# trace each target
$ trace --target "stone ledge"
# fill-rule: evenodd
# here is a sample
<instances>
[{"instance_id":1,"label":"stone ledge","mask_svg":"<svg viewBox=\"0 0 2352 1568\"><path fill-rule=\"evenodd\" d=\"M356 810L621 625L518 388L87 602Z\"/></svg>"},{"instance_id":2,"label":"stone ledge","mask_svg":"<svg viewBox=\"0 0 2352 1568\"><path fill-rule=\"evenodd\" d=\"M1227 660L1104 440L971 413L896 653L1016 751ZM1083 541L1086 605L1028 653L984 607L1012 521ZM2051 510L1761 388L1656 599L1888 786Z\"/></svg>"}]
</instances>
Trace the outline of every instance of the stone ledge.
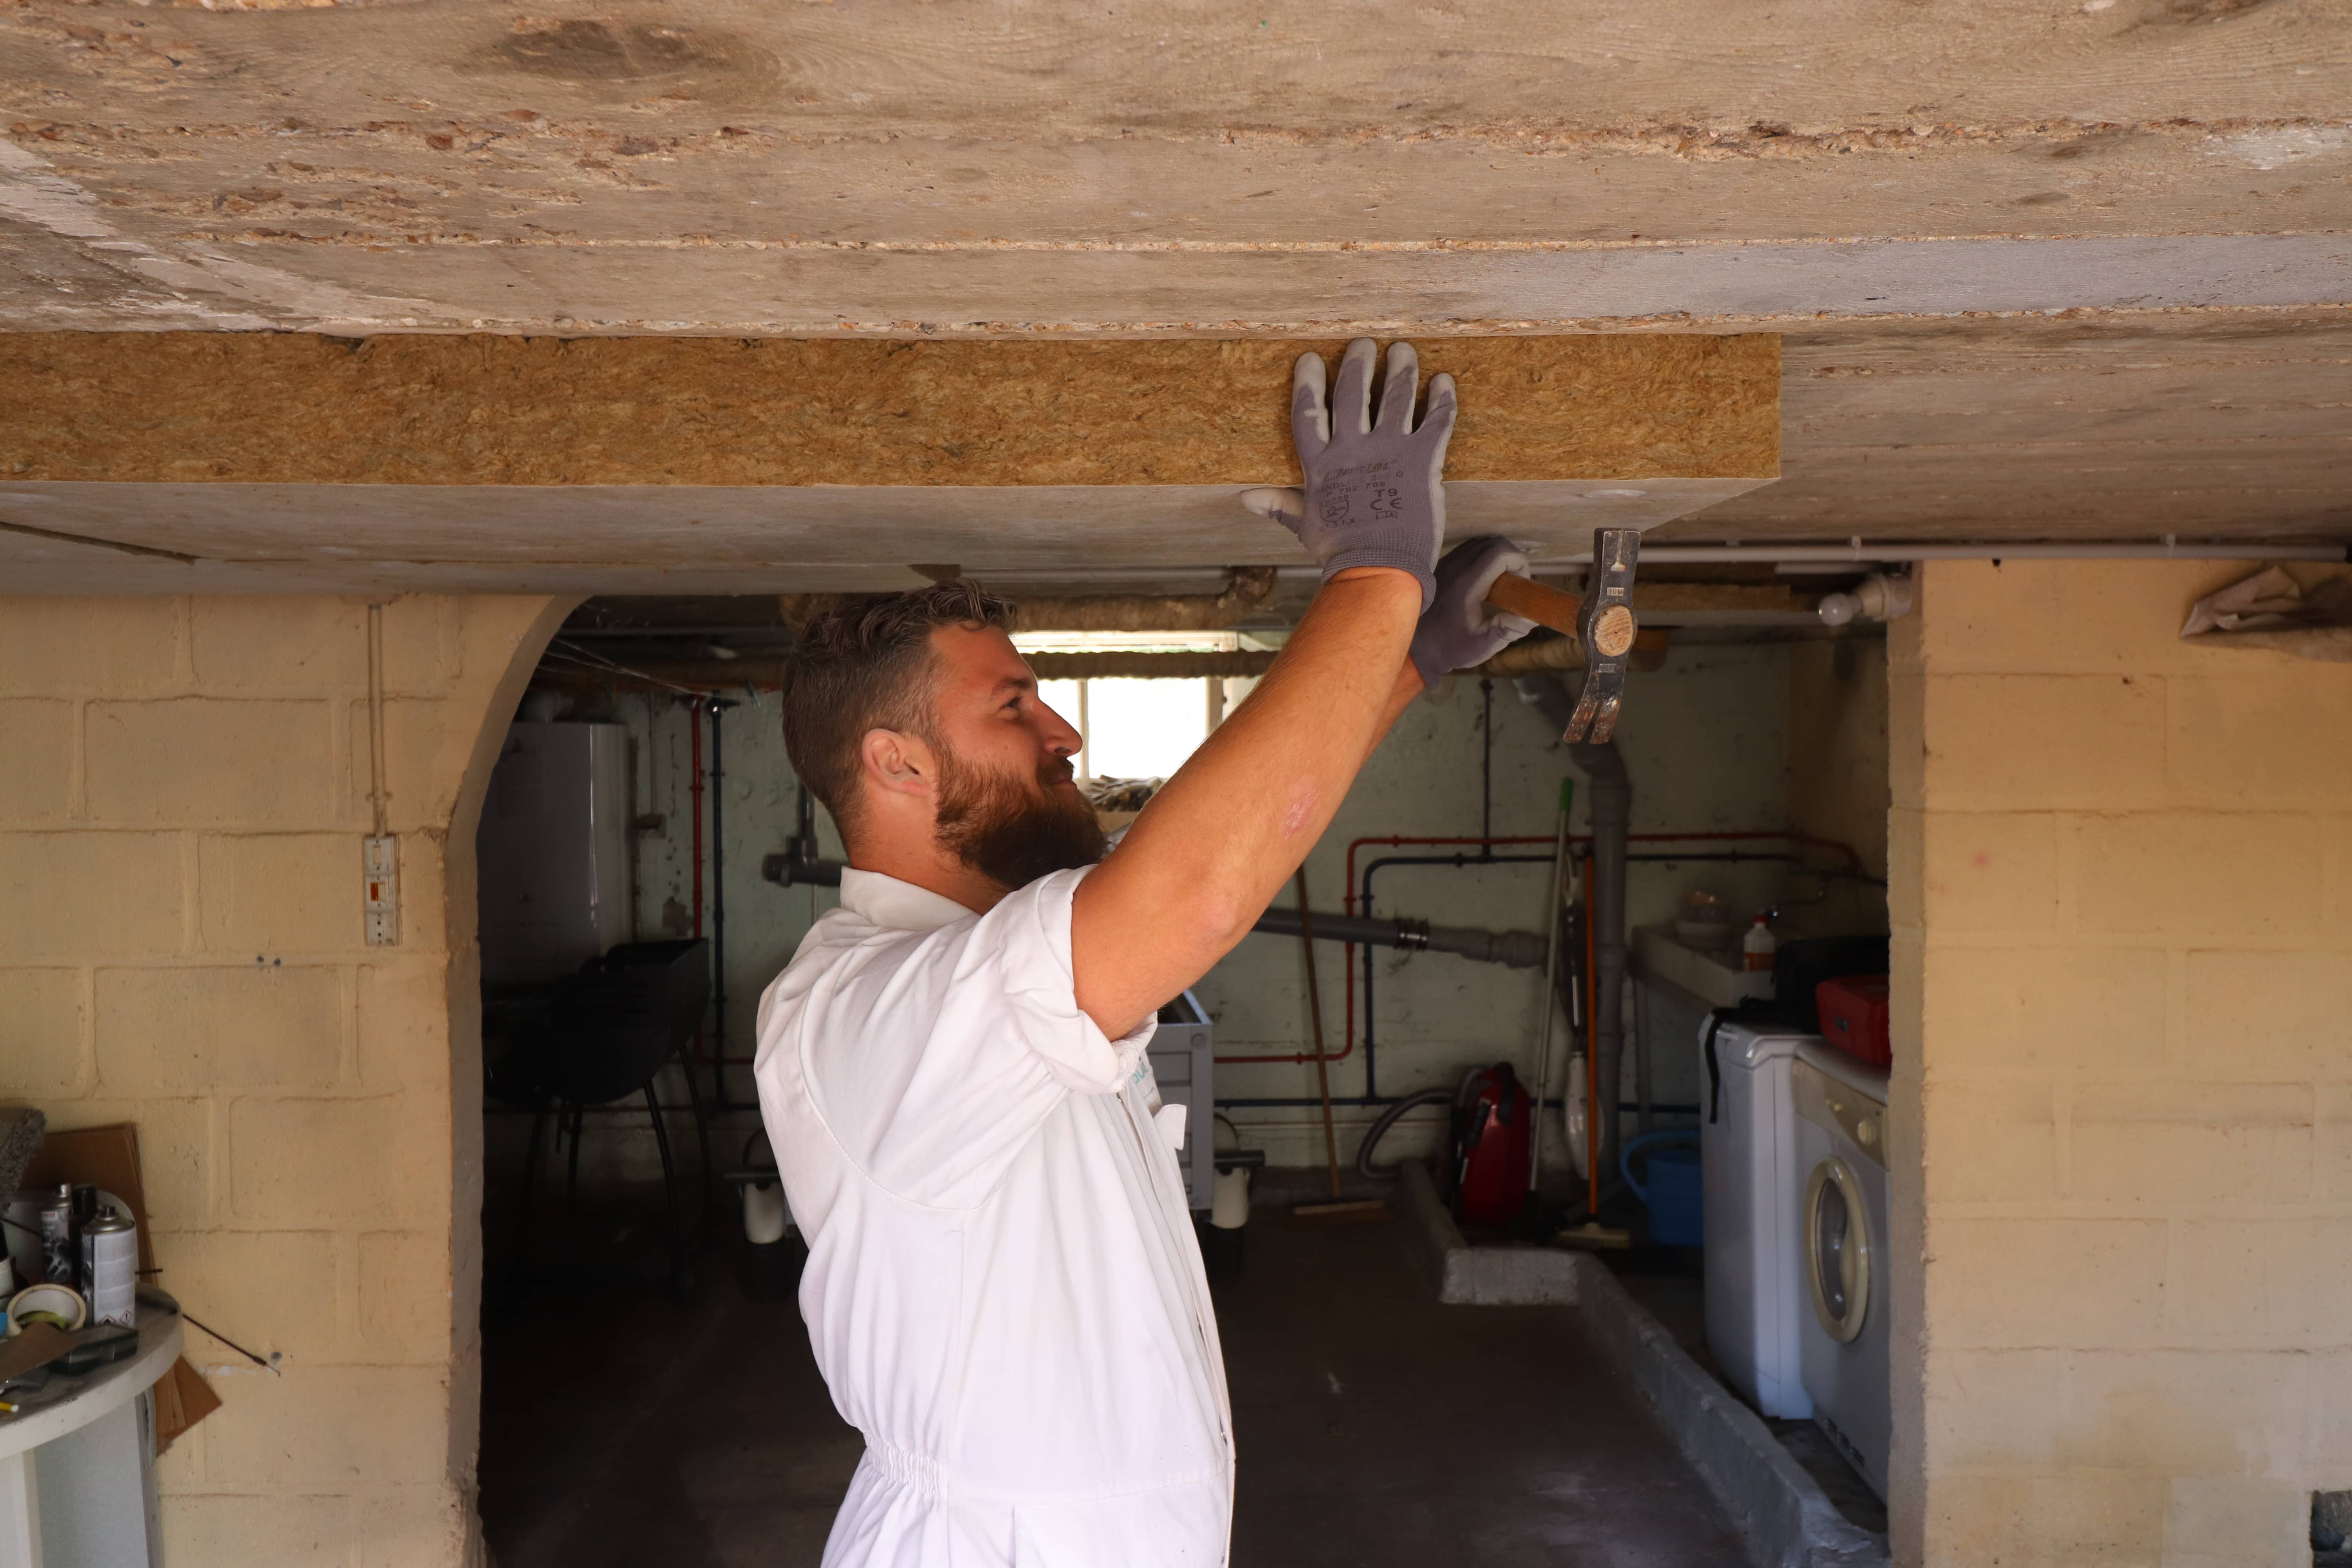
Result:
<instances>
[{"instance_id":1,"label":"stone ledge","mask_svg":"<svg viewBox=\"0 0 2352 1568\"><path fill-rule=\"evenodd\" d=\"M1402 1179L1390 1202L1404 1227L1418 1266L1436 1288L1442 1303L1475 1305L1576 1305L1580 1300L1579 1258L1563 1251L1528 1247L1475 1247L1466 1243L1438 1194L1425 1164L1409 1160L1401 1166Z\"/></svg>"},{"instance_id":2,"label":"stone ledge","mask_svg":"<svg viewBox=\"0 0 2352 1568\"><path fill-rule=\"evenodd\" d=\"M1634 1381L1681 1454L1741 1533L1750 1568L1887 1568L1885 1543L1846 1521L1815 1482L1752 1411L1701 1368L1596 1257L1537 1247L1474 1247L1465 1243L1423 1163L1408 1161L1391 1201L1418 1266L1446 1304L1573 1306L1611 1364Z\"/></svg>"}]
</instances>

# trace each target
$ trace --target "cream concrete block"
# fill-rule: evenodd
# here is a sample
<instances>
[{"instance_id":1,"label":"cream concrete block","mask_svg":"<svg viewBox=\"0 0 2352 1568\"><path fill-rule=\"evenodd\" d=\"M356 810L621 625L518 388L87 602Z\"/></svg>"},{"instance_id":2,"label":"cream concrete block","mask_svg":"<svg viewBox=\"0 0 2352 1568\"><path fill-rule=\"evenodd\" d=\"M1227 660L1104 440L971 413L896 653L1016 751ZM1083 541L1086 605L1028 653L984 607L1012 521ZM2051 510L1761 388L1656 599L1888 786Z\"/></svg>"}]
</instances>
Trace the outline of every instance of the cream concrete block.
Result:
<instances>
[{"instance_id":1,"label":"cream concrete block","mask_svg":"<svg viewBox=\"0 0 2352 1568\"><path fill-rule=\"evenodd\" d=\"M2177 634L2193 600L2250 574L2242 562L1936 562L1926 574L1919 614L1922 659L1939 671L2135 673L2206 668L2221 658L2252 656L2183 645Z\"/></svg>"},{"instance_id":2,"label":"cream concrete block","mask_svg":"<svg viewBox=\"0 0 2352 1568\"><path fill-rule=\"evenodd\" d=\"M335 1235L322 1231L159 1231L153 1236L157 1263L163 1272L161 1283L195 1314L265 1356L274 1350L313 1361L331 1356L342 1347Z\"/></svg>"},{"instance_id":3,"label":"cream concrete block","mask_svg":"<svg viewBox=\"0 0 2352 1568\"><path fill-rule=\"evenodd\" d=\"M2309 661L2289 661L2287 668L2217 668L2210 678L2172 679L2168 754L2171 783L2180 795L2231 806L2307 804L2341 808L2347 778L2352 778L2352 666Z\"/></svg>"},{"instance_id":4,"label":"cream concrete block","mask_svg":"<svg viewBox=\"0 0 2352 1568\"><path fill-rule=\"evenodd\" d=\"M1888 674L1888 754L1891 805L1896 808L1923 806L1927 799L1927 678L1922 667L1897 661L1891 648Z\"/></svg>"},{"instance_id":5,"label":"cream concrete block","mask_svg":"<svg viewBox=\"0 0 2352 1568\"><path fill-rule=\"evenodd\" d=\"M2044 1199L2060 1190L2053 1089L2046 1083L1984 1082L1955 1083L1930 1079L1921 1093L1927 1158L1924 1175L1928 1204Z\"/></svg>"},{"instance_id":6,"label":"cream concrete block","mask_svg":"<svg viewBox=\"0 0 2352 1568\"><path fill-rule=\"evenodd\" d=\"M97 974L97 1058L100 1091L116 1096L268 1087L310 1088L331 1086L341 1078L343 1026L341 974L332 968L291 966L272 963L215 968L103 969Z\"/></svg>"},{"instance_id":7,"label":"cream concrete block","mask_svg":"<svg viewBox=\"0 0 2352 1568\"><path fill-rule=\"evenodd\" d=\"M0 1099L40 1101L86 1091L90 1075L84 1043L85 1011L81 972L67 969L0 969Z\"/></svg>"},{"instance_id":8,"label":"cream concrete block","mask_svg":"<svg viewBox=\"0 0 2352 1568\"><path fill-rule=\"evenodd\" d=\"M2308 1375L2300 1355L2281 1352L2079 1351L2073 1355L2058 1435L2057 1462L2065 1468L2189 1471L2240 1477L2294 1472L2301 1466L2311 1414Z\"/></svg>"},{"instance_id":9,"label":"cream concrete block","mask_svg":"<svg viewBox=\"0 0 2352 1568\"><path fill-rule=\"evenodd\" d=\"M447 824L484 718L466 703L388 699L385 704L386 779L391 822L402 829ZM364 822L370 815L370 723L366 702L349 704L352 795L348 808ZM502 729L511 715L499 715L494 721Z\"/></svg>"},{"instance_id":10,"label":"cream concrete block","mask_svg":"<svg viewBox=\"0 0 2352 1568\"><path fill-rule=\"evenodd\" d=\"M331 704L326 701L249 700L190 698L142 702L93 701L85 718L89 813L100 822L249 822L285 827L327 825L336 807Z\"/></svg>"},{"instance_id":11,"label":"cream concrete block","mask_svg":"<svg viewBox=\"0 0 2352 1568\"><path fill-rule=\"evenodd\" d=\"M163 1506L163 1536L167 1562L201 1568L233 1565L278 1568L348 1568L359 1539L353 1500L342 1495L308 1495L274 1489L256 1493L204 1493L165 1497ZM228 1416L226 1407L205 1425Z\"/></svg>"},{"instance_id":12,"label":"cream concrete block","mask_svg":"<svg viewBox=\"0 0 2352 1568\"><path fill-rule=\"evenodd\" d=\"M2317 1090L2316 1175L2319 1194L2328 1201L2352 1200L2352 1084L2323 1083Z\"/></svg>"},{"instance_id":13,"label":"cream concrete block","mask_svg":"<svg viewBox=\"0 0 2352 1568\"><path fill-rule=\"evenodd\" d=\"M178 837L162 833L34 832L0 834L0 952L14 963L63 957L172 953L182 948L185 892Z\"/></svg>"},{"instance_id":14,"label":"cream concrete block","mask_svg":"<svg viewBox=\"0 0 2352 1568\"><path fill-rule=\"evenodd\" d=\"M242 1378L224 1393L224 1408L206 1422L208 1478L216 1485L267 1485L276 1491L330 1487L380 1487L437 1482L446 1475L449 1440L446 1372L423 1368L307 1365L289 1362L281 1375Z\"/></svg>"},{"instance_id":15,"label":"cream concrete block","mask_svg":"<svg viewBox=\"0 0 2352 1568\"><path fill-rule=\"evenodd\" d=\"M386 693L392 697L436 699L450 696L461 673L469 601L446 595L410 595L388 601L383 611L383 676Z\"/></svg>"},{"instance_id":16,"label":"cream concrete block","mask_svg":"<svg viewBox=\"0 0 2352 1568\"><path fill-rule=\"evenodd\" d=\"M410 1486L356 1498L360 1524L359 1568L405 1568L414 1563L462 1563L475 1561L481 1548L474 1540L478 1531L470 1505L451 1486Z\"/></svg>"},{"instance_id":17,"label":"cream concrete block","mask_svg":"<svg viewBox=\"0 0 2352 1568\"><path fill-rule=\"evenodd\" d=\"M1937 1568L2149 1568L2160 1560L2168 1500L2168 1481L2161 1475L2096 1471L2059 1474L1934 1473L1927 1478L1927 1562Z\"/></svg>"},{"instance_id":18,"label":"cream concrete block","mask_svg":"<svg viewBox=\"0 0 2352 1568\"><path fill-rule=\"evenodd\" d=\"M383 1231L362 1234L359 1242L361 1331L371 1353L396 1361L446 1365L451 1352L454 1317L449 1240L446 1234Z\"/></svg>"},{"instance_id":19,"label":"cream concrete block","mask_svg":"<svg viewBox=\"0 0 2352 1568\"><path fill-rule=\"evenodd\" d=\"M164 1500L166 1521L170 1516L170 1500L175 1494L201 1490L203 1486L202 1431L200 1426L184 1433L157 1456L155 1464L159 1490Z\"/></svg>"},{"instance_id":20,"label":"cream concrete block","mask_svg":"<svg viewBox=\"0 0 2352 1568\"><path fill-rule=\"evenodd\" d=\"M198 892L202 941L207 951L243 955L361 949L364 946L362 835L357 832L307 834L206 836L198 846Z\"/></svg>"},{"instance_id":21,"label":"cream concrete block","mask_svg":"<svg viewBox=\"0 0 2352 1568\"><path fill-rule=\"evenodd\" d=\"M1926 905L1925 862L1926 813L1899 807L1890 811L1888 817L1888 885L1886 892L1890 927L1917 929L1924 924Z\"/></svg>"},{"instance_id":22,"label":"cream concrete block","mask_svg":"<svg viewBox=\"0 0 2352 1568\"><path fill-rule=\"evenodd\" d=\"M1933 948L1926 955L1924 1069L1930 1079L1989 1073L2142 1070L2166 1060L2166 953L2154 949Z\"/></svg>"},{"instance_id":23,"label":"cream concrete block","mask_svg":"<svg viewBox=\"0 0 2352 1568\"><path fill-rule=\"evenodd\" d=\"M2063 1390L2071 1352L2038 1350L1952 1351L1933 1356L1927 1363L1927 1387L1925 1405L1927 1463L1939 1472L1954 1468L2047 1466L2054 1462Z\"/></svg>"},{"instance_id":24,"label":"cream concrete block","mask_svg":"<svg viewBox=\"0 0 2352 1568\"><path fill-rule=\"evenodd\" d=\"M447 1225L451 1178L449 1103L417 1096L340 1100L239 1099L228 1110L227 1138L231 1210L241 1222L265 1226Z\"/></svg>"},{"instance_id":25,"label":"cream concrete block","mask_svg":"<svg viewBox=\"0 0 2352 1568\"><path fill-rule=\"evenodd\" d=\"M92 1100L53 1101L44 1106L52 1131L130 1122L137 1128L142 1177L152 1226L159 1234L165 1229L201 1229L215 1221L214 1182L215 1163L212 1102L202 1099Z\"/></svg>"},{"instance_id":26,"label":"cream concrete block","mask_svg":"<svg viewBox=\"0 0 2352 1568\"><path fill-rule=\"evenodd\" d=\"M76 742L75 706L71 701L37 699L0 699L0 823L37 824L64 821L69 814Z\"/></svg>"},{"instance_id":27,"label":"cream concrete block","mask_svg":"<svg viewBox=\"0 0 2352 1568\"><path fill-rule=\"evenodd\" d=\"M398 832L403 921L400 949L403 952L446 954L450 947L449 916L463 913L468 941L473 937L477 913L470 890L463 911L451 911L447 906L446 831L411 829ZM473 847L469 839L466 847L469 858Z\"/></svg>"},{"instance_id":28,"label":"cream concrete block","mask_svg":"<svg viewBox=\"0 0 2352 1568\"><path fill-rule=\"evenodd\" d=\"M1957 1348L2105 1346L2145 1341L2162 1328L2167 1258L2167 1226L2158 1220L1938 1217L1931 1215L1925 1317L1935 1342Z\"/></svg>"},{"instance_id":29,"label":"cream concrete block","mask_svg":"<svg viewBox=\"0 0 2352 1568\"><path fill-rule=\"evenodd\" d=\"M2082 1084L2074 1093L2070 1132L2073 1195L2155 1205L2294 1203L2308 1200L2314 1188L2314 1100L2307 1086L2131 1081Z\"/></svg>"},{"instance_id":30,"label":"cream concrete block","mask_svg":"<svg viewBox=\"0 0 2352 1568\"><path fill-rule=\"evenodd\" d=\"M467 1502L446 1485L412 1487L369 1494L357 1500L360 1519L361 1568L407 1568L419 1563L451 1563L467 1562L466 1550L472 1530Z\"/></svg>"},{"instance_id":31,"label":"cream concrete block","mask_svg":"<svg viewBox=\"0 0 2352 1568\"><path fill-rule=\"evenodd\" d=\"M2352 1478L2352 1348L2306 1352L2314 1408L2311 1446L2307 1454L2305 1475L2315 1489L2347 1489L2345 1482Z\"/></svg>"},{"instance_id":32,"label":"cream concrete block","mask_svg":"<svg viewBox=\"0 0 2352 1568\"><path fill-rule=\"evenodd\" d=\"M2080 926L2085 931L2207 937L2290 937L2315 932L2320 924L2325 880L2315 820L2297 816L2243 814L2221 816L2178 812L2084 819L2079 828L2075 895Z\"/></svg>"},{"instance_id":33,"label":"cream concrete block","mask_svg":"<svg viewBox=\"0 0 2352 1568\"><path fill-rule=\"evenodd\" d=\"M119 697L167 691L181 684L177 666L183 601L167 597L112 597L14 596L0 599L0 694L52 695L98 693Z\"/></svg>"},{"instance_id":34,"label":"cream concrete block","mask_svg":"<svg viewBox=\"0 0 2352 1568\"><path fill-rule=\"evenodd\" d=\"M2163 1556L2165 1568L2273 1568L2276 1565L2307 1563L2313 1560L2310 1541L2311 1490L2279 1479L2190 1474L2171 1479Z\"/></svg>"},{"instance_id":35,"label":"cream concrete block","mask_svg":"<svg viewBox=\"0 0 2352 1568\"><path fill-rule=\"evenodd\" d=\"M2346 1318L2346 1304L2352 1301L2352 1218L2240 1218L2185 1221L2179 1228L2179 1324L2192 1334L2229 1340L2281 1339L2303 1342L2352 1338Z\"/></svg>"},{"instance_id":36,"label":"cream concrete block","mask_svg":"<svg viewBox=\"0 0 2352 1568\"><path fill-rule=\"evenodd\" d=\"M1930 812L1923 817L1921 851L1922 921L1933 933L2053 931L2059 923L2062 818L2044 814Z\"/></svg>"},{"instance_id":37,"label":"cream concrete block","mask_svg":"<svg viewBox=\"0 0 2352 1568\"><path fill-rule=\"evenodd\" d=\"M2058 676L1929 675L1925 699L1927 783L1932 800L1958 798L2025 806L2090 805L2105 809L2160 804L2166 794L2167 700L2161 679L2129 675Z\"/></svg>"},{"instance_id":38,"label":"cream concrete block","mask_svg":"<svg viewBox=\"0 0 2352 1568\"><path fill-rule=\"evenodd\" d=\"M412 1089L446 1099L450 1082L450 978L446 962L436 953L361 966L358 972L359 1060L362 1082L372 1089Z\"/></svg>"},{"instance_id":39,"label":"cream concrete block","mask_svg":"<svg viewBox=\"0 0 2352 1568\"><path fill-rule=\"evenodd\" d=\"M2326 929L2337 942L2352 945L2352 816L2339 816L2324 819L2323 837L2331 905L2326 915Z\"/></svg>"},{"instance_id":40,"label":"cream concrete block","mask_svg":"<svg viewBox=\"0 0 2352 1568\"><path fill-rule=\"evenodd\" d=\"M194 672L200 690L221 695L320 694L338 690L367 689L366 609L363 603L322 595L198 596L191 601L190 626Z\"/></svg>"},{"instance_id":41,"label":"cream concrete block","mask_svg":"<svg viewBox=\"0 0 2352 1568\"><path fill-rule=\"evenodd\" d=\"M2201 1076L2303 1080L2352 1078L2352 954L2336 952L2300 952L2203 951L2185 955L2185 1020L2188 1070Z\"/></svg>"}]
</instances>

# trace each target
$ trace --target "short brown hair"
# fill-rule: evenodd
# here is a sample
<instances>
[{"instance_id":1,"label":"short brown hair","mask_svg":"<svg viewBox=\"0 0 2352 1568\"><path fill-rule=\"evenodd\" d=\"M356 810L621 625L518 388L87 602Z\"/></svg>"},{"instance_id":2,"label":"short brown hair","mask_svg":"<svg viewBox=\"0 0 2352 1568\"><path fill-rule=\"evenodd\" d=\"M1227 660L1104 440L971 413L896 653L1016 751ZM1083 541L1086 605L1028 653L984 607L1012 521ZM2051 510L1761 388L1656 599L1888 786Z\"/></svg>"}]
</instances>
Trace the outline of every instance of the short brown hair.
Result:
<instances>
[{"instance_id":1,"label":"short brown hair","mask_svg":"<svg viewBox=\"0 0 2352 1568\"><path fill-rule=\"evenodd\" d=\"M845 837L855 830L863 736L875 728L932 737L931 633L945 626L1010 627L1014 608L1008 601L957 578L897 595L864 599L822 613L809 621L800 633L782 691L783 732L794 773L823 802Z\"/></svg>"}]
</instances>

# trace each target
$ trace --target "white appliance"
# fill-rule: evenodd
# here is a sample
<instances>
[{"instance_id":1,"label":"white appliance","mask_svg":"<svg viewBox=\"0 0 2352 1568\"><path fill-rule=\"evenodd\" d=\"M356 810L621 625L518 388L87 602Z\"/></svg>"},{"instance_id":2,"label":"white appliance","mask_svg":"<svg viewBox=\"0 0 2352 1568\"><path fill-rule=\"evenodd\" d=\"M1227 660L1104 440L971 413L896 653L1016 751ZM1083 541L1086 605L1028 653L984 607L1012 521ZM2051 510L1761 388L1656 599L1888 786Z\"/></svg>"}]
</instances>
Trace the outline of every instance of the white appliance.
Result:
<instances>
[{"instance_id":1,"label":"white appliance","mask_svg":"<svg viewBox=\"0 0 2352 1568\"><path fill-rule=\"evenodd\" d=\"M1187 1108L1183 1143L1178 1149L1178 1163L1185 1176L1189 1206L1195 1210L1211 1209L1215 1182L1213 1121L1213 1028L1194 994L1188 990L1160 1009L1159 1027L1146 1051L1163 1105L1182 1105Z\"/></svg>"},{"instance_id":2,"label":"white appliance","mask_svg":"<svg viewBox=\"0 0 2352 1568\"><path fill-rule=\"evenodd\" d=\"M1891 1433L1887 1164L1885 1153L1887 1074L1820 1044L1801 1048L1791 1074L1801 1182L1798 1249L1803 1262L1809 1309L1802 1319L1801 1359L1803 1384L1812 1401L1814 1420L1882 1499L1886 1492Z\"/></svg>"},{"instance_id":3,"label":"white appliance","mask_svg":"<svg viewBox=\"0 0 2352 1568\"><path fill-rule=\"evenodd\" d=\"M583 962L631 939L632 921L627 811L630 779L627 731L618 724L518 721L511 726L493 773L478 834L477 854L482 979L490 984L544 982L574 973Z\"/></svg>"},{"instance_id":4,"label":"white appliance","mask_svg":"<svg viewBox=\"0 0 2352 1568\"><path fill-rule=\"evenodd\" d=\"M1809 1312L1796 1234L1801 1188L1790 1075L1801 1047L1819 1045L1819 1037L1710 1020L1700 1026L1700 1093L1704 1218L1704 1295L1708 1345L1727 1382L1767 1416L1802 1420L1814 1413L1800 1371L1800 1322Z\"/></svg>"}]
</instances>

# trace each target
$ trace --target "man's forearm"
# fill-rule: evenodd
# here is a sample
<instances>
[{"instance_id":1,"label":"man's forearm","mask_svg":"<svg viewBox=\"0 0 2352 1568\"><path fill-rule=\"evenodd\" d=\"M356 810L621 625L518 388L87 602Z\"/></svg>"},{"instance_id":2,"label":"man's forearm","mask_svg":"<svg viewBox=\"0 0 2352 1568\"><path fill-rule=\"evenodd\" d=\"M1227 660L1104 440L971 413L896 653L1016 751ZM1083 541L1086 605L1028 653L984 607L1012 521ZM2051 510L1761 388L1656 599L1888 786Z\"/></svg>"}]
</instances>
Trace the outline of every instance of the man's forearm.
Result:
<instances>
[{"instance_id":1,"label":"man's forearm","mask_svg":"<svg viewBox=\"0 0 2352 1568\"><path fill-rule=\"evenodd\" d=\"M1119 1033L1198 976L1237 942L1328 826L1357 773L1423 682L1405 655L1422 604L1418 582L1401 571L1343 572L1326 584L1258 689L1159 793L1118 851L1080 889L1073 913L1072 949L1078 1004L1108 1031Z\"/></svg>"}]
</instances>

